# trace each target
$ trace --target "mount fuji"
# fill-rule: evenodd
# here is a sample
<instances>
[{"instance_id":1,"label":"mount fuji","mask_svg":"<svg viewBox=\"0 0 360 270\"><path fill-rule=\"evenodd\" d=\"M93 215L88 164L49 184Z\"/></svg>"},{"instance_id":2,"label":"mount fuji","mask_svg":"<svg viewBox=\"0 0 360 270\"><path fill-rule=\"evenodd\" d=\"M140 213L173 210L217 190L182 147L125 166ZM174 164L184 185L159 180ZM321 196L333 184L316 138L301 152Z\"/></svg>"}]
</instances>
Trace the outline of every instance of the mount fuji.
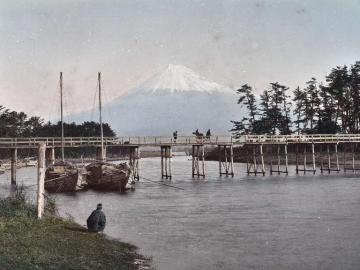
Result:
<instances>
[{"instance_id":1,"label":"mount fuji","mask_svg":"<svg viewBox=\"0 0 360 270\"><path fill-rule=\"evenodd\" d=\"M211 129L212 134L224 135L229 133L232 126L229 120L234 120L241 119L243 111L237 103L237 97L234 91L217 83L208 81L190 69L186 67L178 65L169 65L166 69L150 78L142 84L104 106L104 121L109 123L119 136L170 136L174 130L178 130L178 135L190 135L193 131L197 129L201 132ZM85 112L73 117L78 121L84 121L89 119L90 112Z\"/></svg>"}]
</instances>

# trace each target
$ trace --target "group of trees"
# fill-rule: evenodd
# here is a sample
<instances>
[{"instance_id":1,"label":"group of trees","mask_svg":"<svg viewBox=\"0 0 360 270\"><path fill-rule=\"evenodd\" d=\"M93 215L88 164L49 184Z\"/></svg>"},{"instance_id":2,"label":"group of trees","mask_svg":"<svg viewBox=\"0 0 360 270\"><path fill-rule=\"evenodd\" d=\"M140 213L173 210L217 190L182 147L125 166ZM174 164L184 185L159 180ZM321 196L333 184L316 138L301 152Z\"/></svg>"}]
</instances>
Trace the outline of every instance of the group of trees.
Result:
<instances>
[{"instance_id":1,"label":"group of trees","mask_svg":"<svg viewBox=\"0 0 360 270\"><path fill-rule=\"evenodd\" d=\"M360 60L349 67L345 66L338 66L332 70L326 77L326 83L319 83L316 78L311 78L303 89L299 87L293 90L292 96L289 95L289 88L277 82L273 83L260 95L260 98L256 98L252 87L246 84L237 90L238 97L238 104L247 108L247 115L240 121L230 121L234 124L232 131L235 136L239 136L245 134L279 134L304 133L308 134L315 133L360 133Z\"/></svg>"},{"instance_id":2,"label":"group of trees","mask_svg":"<svg viewBox=\"0 0 360 270\"><path fill-rule=\"evenodd\" d=\"M34 116L29 117L23 112L12 111L0 105L0 137L61 137L61 122L56 123L46 122L46 124L42 118ZM81 124L71 123L64 123L64 136L77 137L100 136L100 124L92 121L90 122L85 122ZM115 136L115 133L108 124L104 123L103 126L104 136L108 136L110 137Z\"/></svg>"}]
</instances>

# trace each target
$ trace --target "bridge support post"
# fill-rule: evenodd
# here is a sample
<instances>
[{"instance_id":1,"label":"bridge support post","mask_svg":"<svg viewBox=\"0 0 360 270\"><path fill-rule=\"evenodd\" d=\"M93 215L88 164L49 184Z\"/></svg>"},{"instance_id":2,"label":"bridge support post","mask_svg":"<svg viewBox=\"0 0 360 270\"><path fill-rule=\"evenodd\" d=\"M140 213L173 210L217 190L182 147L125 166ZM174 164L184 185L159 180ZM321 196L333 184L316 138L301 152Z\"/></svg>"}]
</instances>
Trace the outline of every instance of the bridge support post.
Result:
<instances>
[{"instance_id":1,"label":"bridge support post","mask_svg":"<svg viewBox=\"0 0 360 270\"><path fill-rule=\"evenodd\" d=\"M53 165L55 162L55 148L53 147L49 148L46 148L46 166L51 165Z\"/></svg>"},{"instance_id":2,"label":"bridge support post","mask_svg":"<svg viewBox=\"0 0 360 270\"><path fill-rule=\"evenodd\" d=\"M327 150L328 164L328 172L330 175L331 169L331 163L330 148L328 143L327 146Z\"/></svg>"},{"instance_id":3,"label":"bridge support post","mask_svg":"<svg viewBox=\"0 0 360 270\"><path fill-rule=\"evenodd\" d=\"M347 162L346 161L346 145L344 142L343 147L343 169L345 174L347 169L346 166Z\"/></svg>"},{"instance_id":4,"label":"bridge support post","mask_svg":"<svg viewBox=\"0 0 360 270\"><path fill-rule=\"evenodd\" d=\"M304 175L306 173L307 169L307 158L306 160L307 156L306 158L307 155L306 144L304 146Z\"/></svg>"},{"instance_id":5,"label":"bridge support post","mask_svg":"<svg viewBox=\"0 0 360 270\"><path fill-rule=\"evenodd\" d=\"M234 176L233 165L233 146L231 145L218 145L218 147L219 153L218 151L219 159L219 172L220 176L223 175L230 176L228 175ZM223 171L224 168L224 173Z\"/></svg>"},{"instance_id":6,"label":"bridge support post","mask_svg":"<svg viewBox=\"0 0 360 270\"><path fill-rule=\"evenodd\" d=\"M285 144L284 147L285 161L285 173L288 174L288 153L287 146L289 145Z\"/></svg>"},{"instance_id":7,"label":"bridge support post","mask_svg":"<svg viewBox=\"0 0 360 270\"><path fill-rule=\"evenodd\" d=\"M260 152L261 164L261 168L263 176L265 175L265 170L264 157L263 150L263 146L261 143L259 146Z\"/></svg>"},{"instance_id":8,"label":"bridge support post","mask_svg":"<svg viewBox=\"0 0 360 270\"><path fill-rule=\"evenodd\" d=\"M316 171L316 167L315 152L315 145L316 144L312 143L312 157L313 173L314 175Z\"/></svg>"},{"instance_id":9,"label":"bridge support post","mask_svg":"<svg viewBox=\"0 0 360 270\"><path fill-rule=\"evenodd\" d=\"M171 179L172 177L171 173L171 169L172 151L171 146L165 145L167 146L161 146L161 172L162 178Z\"/></svg>"},{"instance_id":10,"label":"bridge support post","mask_svg":"<svg viewBox=\"0 0 360 270\"><path fill-rule=\"evenodd\" d=\"M247 150L247 175L248 175L252 174L257 175L257 168L256 151L256 147L255 145L251 145L252 154L252 158L249 150Z\"/></svg>"},{"instance_id":11,"label":"bridge support post","mask_svg":"<svg viewBox=\"0 0 360 270\"><path fill-rule=\"evenodd\" d=\"M102 146L104 147L97 147L96 150L97 148L96 156L96 160L103 162L107 161L106 160L106 146Z\"/></svg>"},{"instance_id":12,"label":"bridge support post","mask_svg":"<svg viewBox=\"0 0 360 270\"><path fill-rule=\"evenodd\" d=\"M17 164L17 148L12 148L11 151L11 185L16 185L16 180Z\"/></svg>"},{"instance_id":13,"label":"bridge support post","mask_svg":"<svg viewBox=\"0 0 360 270\"><path fill-rule=\"evenodd\" d=\"M299 153L299 144L297 144L296 147L296 174L300 173L299 172L299 161L298 157Z\"/></svg>"},{"instance_id":14,"label":"bridge support post","mask_svg":"<svg viewBox=\"0 0 360 270\"><path fill-rule=\"evenodd\" d=\"M336 169L339 174L340 171L339 163L338 150L338 143L335 144L335 149L336 163Z\"/></svg>"},{"instance_id":15,"label":"bridge support post","mask_svg":"<svg viewBox=\"0 0 360 270\"><path fill-rule=\"evenodd\" d=\"M281 150L281 146L282 145L278 144L276 146L276 158L277 170L274 170L273 167L273 152L275 151L271 151L270 171L271 176L273 172L277 172L279 176L282 173L288 174L288 155L287 144L284 144L284 151L283 156L285 159L285 170L282 169L281 162L281 154L282 156Z\"/></svg>"},{"instance_id":16,"label":"bridge support post","mask_svg":"<svg viewBox=\"0 0 360 270\"><path fill-rule=\"evenodd\" d=\"M355 147L353 143L352 144L352 148L351 146L352 150L352 168L354 174L355 172Z\"/></svg>"},{"instance_id":17,"label":"bridge support post","mask_svg":"<svg viewBox=\"0 0 360 270\"><path fill-rule=\"evenodd\" d=\"M138 146L133 146L135 147L130 147L129 152L129 163L133 173L133 179L139 181L139 164L140 154L140 150Z\"/></svg>"},{"instance_id":18,"label":"bridge support post","mask_svg":"<svg viewBox=\"0 0 360 270\"><path fill-rule=\"evenodd\" d=\"M205 173L204 156L204 145L192 145L192 177L194 178L195 176L200 177L200 176L205 177Z\"/></svg>"}]
</instances>

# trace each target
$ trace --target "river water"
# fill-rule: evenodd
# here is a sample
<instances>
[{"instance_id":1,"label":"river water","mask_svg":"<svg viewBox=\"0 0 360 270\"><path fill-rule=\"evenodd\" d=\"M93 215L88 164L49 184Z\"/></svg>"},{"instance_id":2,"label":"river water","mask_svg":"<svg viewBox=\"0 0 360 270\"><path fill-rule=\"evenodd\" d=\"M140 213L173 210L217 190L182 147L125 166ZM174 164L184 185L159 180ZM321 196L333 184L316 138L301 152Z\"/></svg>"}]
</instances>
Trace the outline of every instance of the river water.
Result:
<instances>
[{"instance_id":1,"label":"river water","mask_svg":"<svg viewBox=\"0 0 360 270\"><path fill-rule=\"evenodd\" d=\"M123 195L116 193L103 193L92 191L79 192L74 195L60 194L55 196L61 215L70 215L79 223L85 225L87 217L100 201L107 217L105 233L112 237L132 243L140 248L139 252L152 258L154 267L159 270L166 269L176 270L191 269L337 269L360 269L360 182L359 175L336 173L322 175L318 174L296 175L290 166L290 176L246 176L244 164L235 164L235 177L218 177L218 162L206 162L206 178L192 180L191 175L191 162L185 157L175 157L173 161L173 180L164 182L184 189L177 189L142 180L136 184L136 190ZM160 181L160 158L147 158L140 161L140 175L155 181ZM33 168L18 169L18 182L27 185L34 183L37 171ZM9 191L10 176L8 172L0 177L2 193ZM36 187L28 187L29 191Z\"/></svg>"}]
</instances>

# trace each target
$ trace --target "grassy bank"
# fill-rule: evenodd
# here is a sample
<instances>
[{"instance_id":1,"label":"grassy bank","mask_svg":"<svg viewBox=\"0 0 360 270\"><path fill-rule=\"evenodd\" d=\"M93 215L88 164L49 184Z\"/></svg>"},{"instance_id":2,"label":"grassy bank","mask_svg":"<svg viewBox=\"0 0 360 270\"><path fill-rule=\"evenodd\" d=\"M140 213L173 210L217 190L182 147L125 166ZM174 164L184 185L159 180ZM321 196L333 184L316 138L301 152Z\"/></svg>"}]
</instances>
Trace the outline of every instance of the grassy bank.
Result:
<instances>
[{"instance_id":1,"label":"grassy bank","mask_svg":"<svg viewBox=\"0 0 360 270\"><path fill-rule=\"evenodd\" d=\"M36 211L35 206L27 202L24 193L20 190L11 197L0 199L0 269L22 269L77 269L81 270L90 269L148 269L146 265L148 261L136 253L136 248L132 245L109 239L104 234L88 233L86 229L70 220L64 220L55 215L56 210L53 202L47 202L45 217L40 221L35 218Z\"/></svg>"}]
</instances>

